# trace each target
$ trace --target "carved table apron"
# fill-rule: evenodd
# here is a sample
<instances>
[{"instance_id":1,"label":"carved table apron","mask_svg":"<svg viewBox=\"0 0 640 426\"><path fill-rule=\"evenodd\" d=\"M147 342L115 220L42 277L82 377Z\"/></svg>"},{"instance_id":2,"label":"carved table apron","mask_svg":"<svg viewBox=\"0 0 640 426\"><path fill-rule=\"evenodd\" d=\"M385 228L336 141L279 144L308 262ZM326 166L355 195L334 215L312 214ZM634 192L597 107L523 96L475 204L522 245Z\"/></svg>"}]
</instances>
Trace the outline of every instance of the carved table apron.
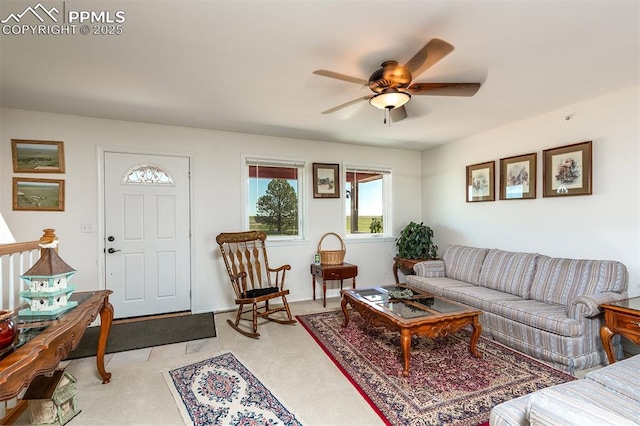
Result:
<instances>
[{"instance_id":1,"label":"carved table apron","mask_svg":"<svg viewBox=\"0 0 640 426\"><path fill-rule=\"evenodd\" d=\"M349 318L347 304L359 313L366 323L373 326L383 326L391 330L399 330L404 363L403 376L407 377L409 373L411 335L433 338L452 334L471 324L473 330L470 342L470 352L475 357L480 358L481 354L476 350L476 343L482 332L482 327L478 320L482 312L444 298L430 295L402 284L401 288L411 289L415 294L414 298L419 297L430 297L460 306L460 311L448 313L434 313L425 317L407 319L397 315L392 311L384 308L381 304L370 302L359 294L358 290L344 290L341 305L345 317L344 328L348 325Z\"/></svg>"},{"instance_id":2,"label":"carved table apron","mask_svg":"<svg viewBox=\"0 0 640 426\"><path fill-rule=\"evenodd\" d=\"M110 382L111 373L106 372L104 365L104 358L107 341L114 313L108 298L112 291L107 289L99 291L74 293L73 298L80 300L79 305L66 313L58 319L42 322L44 330L24 344L0 359L0 401L8 400L18 395L23 388L27 387L36 376L54 371L58 365L78 344L86 329L96 318L99 313L101 320L101 326L96 359L98 371L104 383ZM35 327L39 324L29 323L29 327ZM21 328L27 324L18 324Z\"/></svg>"}]
</instances>

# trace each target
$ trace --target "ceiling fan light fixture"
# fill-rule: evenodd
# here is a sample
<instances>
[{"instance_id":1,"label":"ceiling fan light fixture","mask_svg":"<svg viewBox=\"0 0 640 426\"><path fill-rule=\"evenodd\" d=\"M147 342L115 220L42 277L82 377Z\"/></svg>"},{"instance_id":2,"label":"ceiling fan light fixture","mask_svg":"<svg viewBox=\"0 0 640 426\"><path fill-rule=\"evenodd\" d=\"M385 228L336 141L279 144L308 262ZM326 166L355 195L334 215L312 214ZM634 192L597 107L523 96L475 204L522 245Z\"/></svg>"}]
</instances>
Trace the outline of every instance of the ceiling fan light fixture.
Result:
<instances>
[{"instance_id":1,"label":"ceiling fan light fixture","mask_svg":"<svg viewBox=\"0 0 640 426\"><path fill-rule=\"evenodd\" d=\"M387 88L380 93L373 96L369 101L370 105L383 110L392 110L400 107L408 103L411 99L411 95L405 92L401 92L394 88Z\"/></svg>"}]
</instances>

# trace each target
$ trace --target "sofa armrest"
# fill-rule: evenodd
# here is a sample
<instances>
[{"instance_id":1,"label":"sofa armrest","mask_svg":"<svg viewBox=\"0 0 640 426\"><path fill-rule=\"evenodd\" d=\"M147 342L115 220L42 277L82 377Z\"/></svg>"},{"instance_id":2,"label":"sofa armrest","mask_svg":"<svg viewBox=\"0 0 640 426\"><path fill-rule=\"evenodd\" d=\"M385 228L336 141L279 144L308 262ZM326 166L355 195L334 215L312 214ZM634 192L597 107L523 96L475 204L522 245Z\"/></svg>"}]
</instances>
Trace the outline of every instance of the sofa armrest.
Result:
<instances>
[{"instance_id":1,"label":"sofa armrest","mask_svg":"<svg viewBox=\"0 0 640 426\"><path fill-rule=\"evenodd\" d=\"M596 294L579 296L571 301L568 307L568 317L576 319L592 317L602 312L599 306L602 304L623 300L627 298L626 292L622 293L612 292L605 292Z\"/></svg>"},{"instance_id":2,"label":"sofa armrest","mask_svg":"<svg viewBox=\"0 0 640 426\"><path fill-rule=\"evenodd\" d=\"M445 277L445 265L443 260L430 260L417 263L412 267L417 276L429 278L440 278Z\"/></svg>"},{"instance_id":3,"label":"sofa armrest","mask_svg":"<svg viewBox=\"0 0 640 426\"><path fill-rule=\"evenodd\" d=\"M562 386L555 386L532 393L527 405L527 415L530 425L543 426L595 426L606 425L630 426L636 424L631 420L615 412L615 404L612 400L612 409L606 409L593 404L588 398L583 399L573 393L567 394L561 390Z\"/></svg>"}]
</instances>

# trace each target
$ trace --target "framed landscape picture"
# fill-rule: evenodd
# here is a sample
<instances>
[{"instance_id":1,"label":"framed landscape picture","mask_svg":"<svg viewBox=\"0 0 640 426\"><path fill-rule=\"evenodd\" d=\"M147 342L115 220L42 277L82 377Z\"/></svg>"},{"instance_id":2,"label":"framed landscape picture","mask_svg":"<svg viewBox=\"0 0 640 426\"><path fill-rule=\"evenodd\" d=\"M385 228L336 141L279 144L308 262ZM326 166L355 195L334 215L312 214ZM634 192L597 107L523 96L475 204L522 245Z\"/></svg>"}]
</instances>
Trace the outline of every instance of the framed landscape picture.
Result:
<instances>
[{"instance_id":1,"label":"framed landscape picture","mask_svg":"<svg viewBox=\"0 0 640 426\"><path fill-rule=\"evenodd\" d=\"M64 211L64 180L24 178L19 178L13 177L13 210L42 211Z\"/></svg>"},{"instance_id":2,"label":"framed landscape picture","mask_svg":"<svg viewBox=\"0 0 640 426\"><path fill-rule=\"evenodd\" d=\"M495 201L495 161L492 161L468 166L466 168L467 175L466 180L466 201L469 202Z\"/></svg>"},{"instance_id":3,"label":"framed landscape picture","mask_svg":"<svg viewBox=\"0 0 640 426\"><path fill-rule=\"evenodd\" d=\"M543 151L543 176L544 184L543 197L571 196L572 195L591 195L592 191L592 141L579 143L550 149Z\"/></svg>"},{"instance_id":4,"label":"framed landscape picture","mask_svg":"<svg viewBox=\"0 0 640 426\"><path fill-rule=\"evenodd\" d=\"M525 199L536 199L536 183L537 157L536 153L522 155L500 159L500 200Z\"/></svg>"},{"instance_id":5,"label":"framed landscape picture","mask_svg":"<svg viewBox=\"0 0 640 426\"><path fill-rule=\"evenodd\" d=\"M340 187L339 164L331 164L313 163L313 194L314 198L340 198Z\"/></svg>"},{"instance_id":6,"label":"framed landscape picture","mask_svg":"<svg viewBox=\"0 0 640 426\"><path fill-rule=\"evenodd\" d=\"M12 139L12 148L13 170L16 173L65 173L63 141L49 141L27 140Z\"/></svg>"}]
</instances>

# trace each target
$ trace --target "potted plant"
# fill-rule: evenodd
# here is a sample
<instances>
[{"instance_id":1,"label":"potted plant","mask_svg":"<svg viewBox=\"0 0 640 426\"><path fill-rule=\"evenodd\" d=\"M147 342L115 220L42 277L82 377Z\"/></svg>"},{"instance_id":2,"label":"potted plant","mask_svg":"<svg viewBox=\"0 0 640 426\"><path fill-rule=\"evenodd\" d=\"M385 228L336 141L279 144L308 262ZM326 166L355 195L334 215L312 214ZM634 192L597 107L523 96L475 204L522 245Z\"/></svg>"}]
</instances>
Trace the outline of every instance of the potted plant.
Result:
<instances>
[{"instance_id":1,"label":"potted plant","mask_svg":"<svg viewBox=\"0 0 640 426\"><path fill-rule=\"evenodd\" d=\"M427 260L436 259L438 247L433 242L433 230L421 222L419 224L412 221L407 225L403 229L396 240L397 255L394 259L394 265L393 270L396 283L398 283L397 268L406 275L413 273L413 267L416 263Z\"/></svg>"}]
</instances>

